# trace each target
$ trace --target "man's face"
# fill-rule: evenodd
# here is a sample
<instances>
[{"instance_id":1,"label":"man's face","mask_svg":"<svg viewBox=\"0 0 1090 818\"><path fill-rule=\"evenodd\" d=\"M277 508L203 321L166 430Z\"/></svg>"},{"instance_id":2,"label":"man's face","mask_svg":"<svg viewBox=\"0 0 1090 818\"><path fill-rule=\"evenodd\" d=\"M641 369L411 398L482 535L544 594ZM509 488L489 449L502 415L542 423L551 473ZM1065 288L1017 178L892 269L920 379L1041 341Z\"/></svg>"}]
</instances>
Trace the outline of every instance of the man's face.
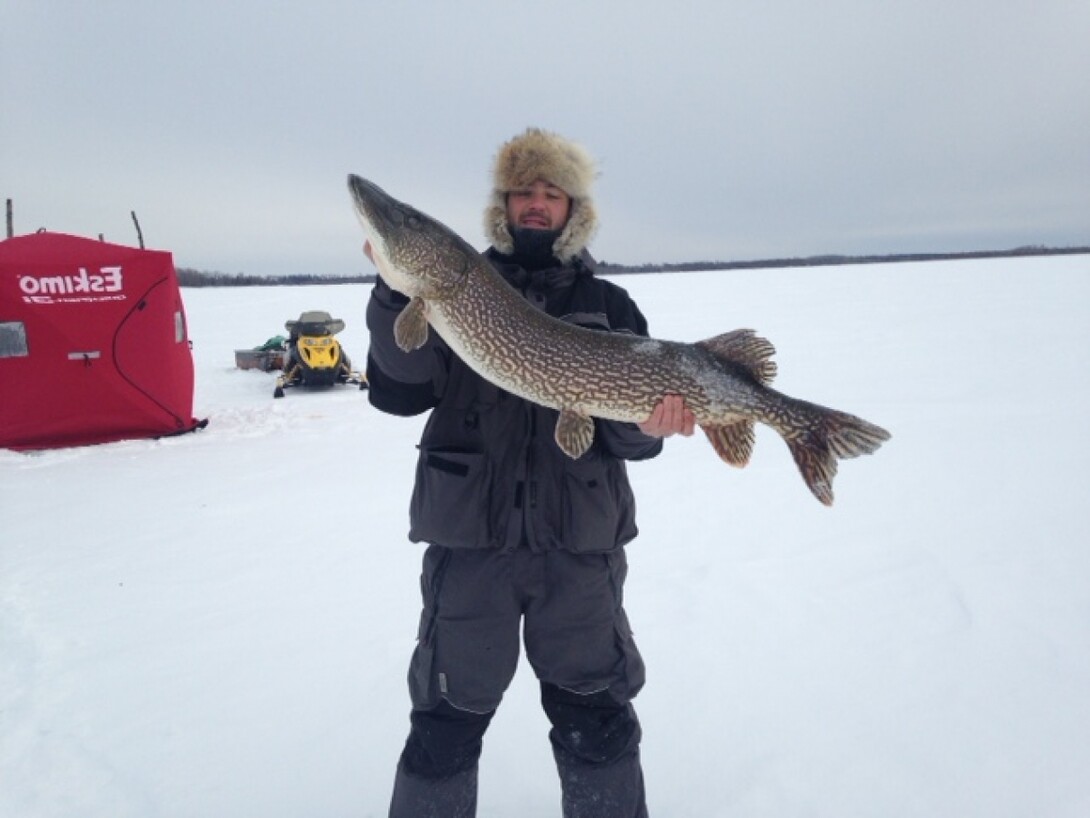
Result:
<instances>
[{"instance_id":1,"label":"man's face","mask_svg":"<svg viewBox=\"0 0 1090 818\"><path fill-rule=\"evenodd\" d=\"M563 190L545 181L537 180L527 187L509 191L506 198L507 218L509 226L533 229L548 230L561 230L565 224L570 212L571 199Z\"/></svg>"}]
</instances>

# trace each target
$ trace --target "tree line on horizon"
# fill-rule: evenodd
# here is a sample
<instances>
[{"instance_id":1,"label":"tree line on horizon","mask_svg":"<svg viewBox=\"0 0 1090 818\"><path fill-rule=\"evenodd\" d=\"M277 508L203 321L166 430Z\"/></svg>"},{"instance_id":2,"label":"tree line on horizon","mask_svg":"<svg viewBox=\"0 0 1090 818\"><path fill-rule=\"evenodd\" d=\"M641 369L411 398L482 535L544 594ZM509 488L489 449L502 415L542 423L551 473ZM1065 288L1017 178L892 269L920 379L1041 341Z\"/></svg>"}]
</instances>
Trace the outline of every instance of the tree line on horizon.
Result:
<instances>
[{"instance_id":1,"label":"tree line on horizon","mask_svg":"<svg viewBox=\"0 0 1090 818\"><path fill-rule=\"evenodd\" d=\"M239 274L230 274L219 272L212 272L178 267L176 273L179 285L183 287L230 287L315 285L357 283L374 283L375 274L351 276L326 276L315 274L267 275Z\"/></svg>"},{"instance_id":2,"label":"tree line on horizon","mask_svg":"<svg viewBox=\"0 0 1090 818\"><path fill-rule=\"evenodd\" d=\"M639 265L629 265L600 261L595 262L595 272L604 275L800 267L838 266L860 264L979 259L1030 256L1089 254L1090 246L1082 247L1054 248L1034 245L999 251L974 251L950 253L915 253L863 255L859 256L828 254L819 256L720 262L704 261L673 263L650 263ZM176 268L178 282L181 287L223 287L323 285L356 283L369 284L375 282L375 273L349 276L334 276L315 274L261 275L202 271L190 268Z\"/></svg>"},{"instance_id":3,"label":"tree line on horizon","mask_svg":"<svg viewBox=\"0 0 1090 818\"><path fill-rule=\"evenodd\" d=\"M999 258L1052 255L1090 254L1090 247L1051 248L1043 246L1033 245L998 251L975 251L940 253L918 253L855 255L826 254L817 256L719 262L706 261L634 265L620 265L602 261L596 262L596 272L603 275L750 269L837 266L864 264Z\"/></svg>"}]
</instances>

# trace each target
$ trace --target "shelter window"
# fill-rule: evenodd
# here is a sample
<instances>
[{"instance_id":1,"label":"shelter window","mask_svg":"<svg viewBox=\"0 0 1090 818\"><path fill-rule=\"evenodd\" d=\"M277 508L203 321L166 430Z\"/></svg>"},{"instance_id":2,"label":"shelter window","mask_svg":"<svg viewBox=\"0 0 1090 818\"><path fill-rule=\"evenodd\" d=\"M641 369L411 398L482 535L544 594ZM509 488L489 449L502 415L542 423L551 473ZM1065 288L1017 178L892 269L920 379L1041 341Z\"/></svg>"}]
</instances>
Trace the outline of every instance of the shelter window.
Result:
<instances>
[{"instance_id":1,"label":"shelter window","mask_svg":"<svg viewBox=\"0 0 1090 818\"><path fill-rule=\"evenodd\" d=\"M175 334L176 338L175 339L176 343L180 343L186 340L186 330L184 313L180 310L174 312Z\"/></svg>"},{"instance_id":2,"label":"shelter window","mask_svg":"<svg viewBox=\"0 0 1090 818\"><path fill-rule=\"evenodd\" d=\"M19 357L25 357L29 355L25 326L22 321L5 321L0 323L0 358Z\"/></svg>"}]
</instances>

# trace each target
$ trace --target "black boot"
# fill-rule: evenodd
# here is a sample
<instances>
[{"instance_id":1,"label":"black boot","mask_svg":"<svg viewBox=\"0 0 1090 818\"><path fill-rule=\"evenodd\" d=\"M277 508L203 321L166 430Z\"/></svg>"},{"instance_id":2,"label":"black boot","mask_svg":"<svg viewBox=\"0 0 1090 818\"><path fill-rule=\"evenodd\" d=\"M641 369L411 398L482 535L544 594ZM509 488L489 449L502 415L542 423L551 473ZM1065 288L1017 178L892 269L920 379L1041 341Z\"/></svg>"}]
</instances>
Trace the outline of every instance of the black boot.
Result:
<instances>
[{"instance_id":1,"label":"black boot","mask_svg":"<svg viewBox=\"0 0 1090 818\"><path fill-rule=\"evenodd\" d=\"M476 812L478 762L482 748L482 739L493 713L477 714L458 710L445 701L432 711L412 711L410 734L398 764L390 810L390 818L473 818Z\"/></svg>"},{"instance_id":2,"label":"black boot","mask_svg":"<svg viewBox=\"0 0 1090 818\"><path fill-rule=\"evenodd\" d=\"M477 767L472 768L444 778L434 779L423 778L409 773L399 763L389 813L390 818L472 818L476 815L477 793Z\"/></svg>"},{"instance_id":3,"label":"black boot","mask_svg":"<svg viewBox=\"0 0 1090 818\"><path fill-rule=\"evenodd\" d=\"M564 818L647 818L644 784L638 748L642 733L632 703L619 703L606 691L584 695L543 684L542 704L553 725L550 735L561 783Z\"/></svg>"},{"instance_id":4,"label":"black boot","mask_svg":"<svg viewBox=\"0 0 1090 818\"><path fill-rule=\"evenodd\" d=\"M562 813L565 818L647 818L646 797L638 750L634 750L609 764L593 764L577 758L558 747L553 746L562 788Z\"/></svg>"}]
</instances>

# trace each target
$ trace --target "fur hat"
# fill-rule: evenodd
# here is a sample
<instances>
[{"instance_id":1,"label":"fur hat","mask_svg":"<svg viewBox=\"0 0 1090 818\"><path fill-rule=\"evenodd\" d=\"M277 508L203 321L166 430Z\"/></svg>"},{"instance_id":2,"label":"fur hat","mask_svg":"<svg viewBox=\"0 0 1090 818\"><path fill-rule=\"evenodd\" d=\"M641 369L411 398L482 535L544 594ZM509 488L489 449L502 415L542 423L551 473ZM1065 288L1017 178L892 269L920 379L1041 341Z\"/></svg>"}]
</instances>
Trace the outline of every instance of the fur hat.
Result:
<instances>
[{"instance_id":1,"label":"fur hat","mask_svg":"<svg viewBox=\"0 0 1090 818\"><path fill-rule=\"evenodd\" d=\"M493 190L484 214L485 235L500 253L510 254L515 247L507 222L506 195L509 191L525 187L540 179L557 186L571 197L570 217L553 245L553 253L562 263L568 263L586 248L597 229L597 216L591 196L591 188L596 172L593 159L583 147L557 134L537 128L528 128L525 132L504 143L496 154L493 167Z\"/></svg>"}]
</instances>

